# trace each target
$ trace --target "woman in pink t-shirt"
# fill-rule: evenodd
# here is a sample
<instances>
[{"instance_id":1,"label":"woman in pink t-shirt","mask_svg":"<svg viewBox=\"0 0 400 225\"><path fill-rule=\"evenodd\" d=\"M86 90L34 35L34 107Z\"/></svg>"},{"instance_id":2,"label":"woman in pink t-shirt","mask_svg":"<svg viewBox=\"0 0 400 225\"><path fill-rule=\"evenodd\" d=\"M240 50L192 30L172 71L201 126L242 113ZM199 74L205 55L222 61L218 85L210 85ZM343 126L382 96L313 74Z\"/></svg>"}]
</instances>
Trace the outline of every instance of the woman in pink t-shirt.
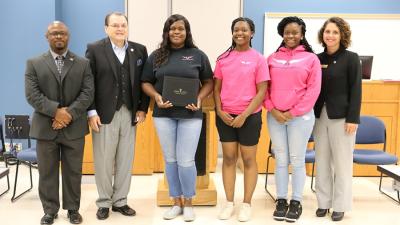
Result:
<instances>
[{"instance_id":1,"label":"woman in pink t-shirt","mask_svg":"<svg viewBox=\"0 0 400 225\"><path fill-rule=\"evenodd\" d=\"M236 164L238 157L238 146L240 146L240 151L244 164L244 199L238 214L238 220L243 222L249 220L251 216L251 199L256 185L258 173L256 159L256 151L261 129L261 109L263 100L265 96L269 74L265 59L262 55L255 50L251 48L251 40L255 31L254 23L250 19L241 17L234 20L231 25L232 39L232 43L228 50L218 57L214 73L215 82L214 89L214 96L217 116L216 123L223 149L223 164L222 169L223 181L227 202L222 209L219 215L219 219L228 219L232 216L234 209L234 192L236 173Z\"/></svg>"}]
</instances>

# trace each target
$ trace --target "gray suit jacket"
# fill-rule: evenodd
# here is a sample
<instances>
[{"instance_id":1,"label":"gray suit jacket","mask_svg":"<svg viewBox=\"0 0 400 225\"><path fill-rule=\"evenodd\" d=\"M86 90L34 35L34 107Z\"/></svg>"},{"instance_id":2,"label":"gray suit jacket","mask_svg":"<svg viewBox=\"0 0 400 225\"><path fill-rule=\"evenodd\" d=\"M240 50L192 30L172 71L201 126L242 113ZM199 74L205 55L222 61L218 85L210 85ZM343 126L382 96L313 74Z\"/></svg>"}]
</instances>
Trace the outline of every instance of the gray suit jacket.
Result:
<instances>
[{"instance_id":1,"label":"gray suit jacket","mask_svg":"<svg viewBox=\"0 0 400 225\"><path fill-rule=\"evenodd\" d=\"M88 59L80 57L69 51L68 52L65 59L62 74L59 74L50 50L42 55L28 60L25 75L25 92L27 101L34 109L30 132L30 136L37 139L46 140L54 140L59 131L52 130L52 119L54 118L57 108L64 107L68 107L68 111L72 116L72 122L65 128L61 130L66 138L71 140L83 137L89 132L86 115L86 111L93 101L94 95L94 83Z\"/></svg>"}]
</instances>

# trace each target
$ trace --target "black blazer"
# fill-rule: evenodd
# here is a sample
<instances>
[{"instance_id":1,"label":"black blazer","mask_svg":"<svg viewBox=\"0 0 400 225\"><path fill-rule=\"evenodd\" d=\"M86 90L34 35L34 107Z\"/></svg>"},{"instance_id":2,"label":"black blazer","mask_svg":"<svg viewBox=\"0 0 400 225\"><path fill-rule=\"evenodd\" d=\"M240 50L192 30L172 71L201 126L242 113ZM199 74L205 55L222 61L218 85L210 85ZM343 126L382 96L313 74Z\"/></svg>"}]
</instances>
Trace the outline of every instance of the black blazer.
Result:
<instances>
[{"instance_id":1,"label":"black blazer","mask_svg":"<svg viewBox=\"0 0 400 225\"><path fill-rule=\"evenodd\" d=\"M109 124L112 120L116 110L118 91L118 79L117 66L115 63L115 58L110 39L108 37L98 41L87 45L86 56L90 61L90 65L94 76L95 86L95 97L93 103L88 110L96 110L103 124ZM130 77L132 90L132 125L136 125L135 116L138 110L146 112L149 104L149 97L142 92L141 87L141 77L143 68L148 56L146 47L137 43L128 41L128 45L127 54L129 54Z\"/></svg>"},{"instance_id":2,"label":"black blazer","mask_svg":"<svg viewBox=\"0 0 400 225\"><path fill-rule=\"evenodd\" d=\"M52 140L57 137L58 131L52 129L52 124L57 108L64 105L72 116L72 122L65 128L61 130L66 138L70 140L84 137L89 132L86 113L87 109L92 103L94 95L93 78L88 60L78 56L69 51L68 52L64 61L64 65L61 76L59 73L54 60L50 52L47 52L40 56L28 60L25 75L25 92L27 101L34 109L30 132L30 136L37 139L46 140Z\"/></svg>"},{"instance_id":3,"label":"black blazer","mask_svg":"<svg viewBox=\"0 0 400 225\"><path fill-rule=\"evenodd\" d=\"M318 55L321 63L322 71L322 80L321 91L314 108L315 116L319 119L322 108L325 102L328 116L329 119L338 119L345 118L345 121L349 123L360 123L361 93L362 81L360 60L357 54L347 50L342 46L338 51L332 55L327 55L326 50Z\"/></svg>"}]
</instances>

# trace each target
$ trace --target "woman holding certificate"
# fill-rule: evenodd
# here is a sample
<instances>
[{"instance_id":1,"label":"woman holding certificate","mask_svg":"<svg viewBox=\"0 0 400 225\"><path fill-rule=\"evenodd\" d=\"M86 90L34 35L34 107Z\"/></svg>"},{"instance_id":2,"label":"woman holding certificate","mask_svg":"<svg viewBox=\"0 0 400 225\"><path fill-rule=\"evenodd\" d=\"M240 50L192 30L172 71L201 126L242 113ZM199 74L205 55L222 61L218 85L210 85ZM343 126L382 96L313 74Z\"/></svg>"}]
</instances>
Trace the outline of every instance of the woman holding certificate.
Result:
<instances>
[{"instance_id":1,"label":"woman holding certificate","mask_svg":"<svg viewBox=\"0 0 400 225\"><path fill-rule=\"evenodd\" d=\"M223 207L219 215L219 219L225 220L230 218L234 211L234 195L236 172L236 164L238 157L238 148L240 151L244 165L244 198L239 210L237 219L242 222L250 220L251 214L251 200L256 185L258 173L256 159L256 152L261 130L261 110L267 87L267 80L270 80L265 58L250 46L255 31L255 27L253 21L247 18L239 17L233 21L231 26L232 38L232 44L228 49L218 57L214 73L214 96L217 116L216 123L222 145L223 153L223 164L222 169L223 181L227 202Z\"/></svg>"},{"instance_id":2,"label":"woman holding certificate","mask_svg":"<svg viewBox=\"0 0 400 225\"><path fill-rule=\"evenodd\" d=\"M155 102L153 114L154 122L162 149L165 162L165 172L169 186L169 196L174 199L174 205L164 213L164 219L172 219L183 213L184 221L193 221L195 217L192 205L192 198L195 194L196 180L197 173L194 160L202 126L202 114L201 105L202 99L209 95L213 87L212 70L207 56L194 45L189 22L185 17L176 14L169 17L164 24L162 40L159 47L149 57L145 64L142 77L142 89L149 96L153 98ZM185 98L191 95L194 90L198 90L195 99ZM167 99L162 93L169 93ZM190 103L182 106L185 101Z\"/></svg>"}]
</instances>

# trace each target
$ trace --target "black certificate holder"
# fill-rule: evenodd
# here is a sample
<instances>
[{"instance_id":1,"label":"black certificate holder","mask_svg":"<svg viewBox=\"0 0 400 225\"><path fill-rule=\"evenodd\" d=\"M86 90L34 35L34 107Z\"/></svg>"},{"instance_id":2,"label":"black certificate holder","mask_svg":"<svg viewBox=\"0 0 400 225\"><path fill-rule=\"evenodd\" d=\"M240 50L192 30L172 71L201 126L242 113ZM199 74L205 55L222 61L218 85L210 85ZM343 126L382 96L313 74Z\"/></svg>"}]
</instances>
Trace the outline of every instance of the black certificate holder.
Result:
<instances>
[{"instance_id":1,"label":"black certificate holder","mask_svg":"<svg viewBox=\"0 0 400 225\"><path fill-rule=\"evenodd\" d=\"M162 95L163 99L171 102L175 106L179 106L183 107L189 104L197 104L197 96L199 91L200 83L199 79L181 77L169 76L164 76Z\"/></svg>"}]
</instances>

